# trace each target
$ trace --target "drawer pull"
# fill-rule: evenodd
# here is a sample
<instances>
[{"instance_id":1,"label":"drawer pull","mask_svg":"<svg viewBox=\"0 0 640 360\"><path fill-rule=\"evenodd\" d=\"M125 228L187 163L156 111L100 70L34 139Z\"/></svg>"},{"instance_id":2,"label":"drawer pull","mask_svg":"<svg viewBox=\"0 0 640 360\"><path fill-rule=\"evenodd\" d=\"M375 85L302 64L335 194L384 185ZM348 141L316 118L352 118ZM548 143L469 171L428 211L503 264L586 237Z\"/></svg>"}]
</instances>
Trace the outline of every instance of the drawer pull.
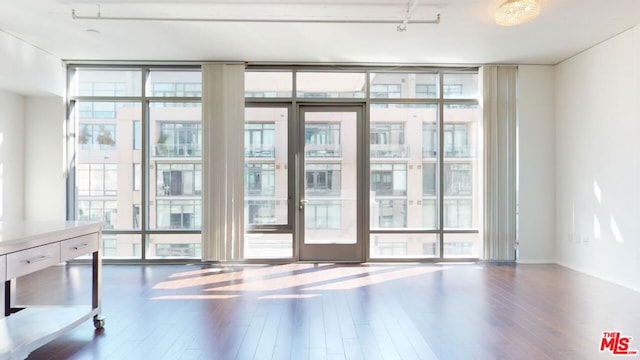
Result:
<instances>
[{"instance_id":1,"label":"drawer pull","mask_svg":"<svg viewBox=\"0 0 640 360\"><path fill-rule=\"evenodd\" d=\"M72 249L76 251L79 250L83 249L89 246L89 244L85 243L83 244L81 244L73 247Z\"/></svg>"},{"instance_id":2,"label":"drawer pull","mask_svg":"<svg viewBox=\"0 0 640 360\"><path fill-rule=\"evenodd\" d=\"M47 256L41 255L43 256L40 256L28 259L23 261L23 262L28 264L32 264L43 261L47 259L51 258L51 256Z\"/></svg>"}]
</instances>

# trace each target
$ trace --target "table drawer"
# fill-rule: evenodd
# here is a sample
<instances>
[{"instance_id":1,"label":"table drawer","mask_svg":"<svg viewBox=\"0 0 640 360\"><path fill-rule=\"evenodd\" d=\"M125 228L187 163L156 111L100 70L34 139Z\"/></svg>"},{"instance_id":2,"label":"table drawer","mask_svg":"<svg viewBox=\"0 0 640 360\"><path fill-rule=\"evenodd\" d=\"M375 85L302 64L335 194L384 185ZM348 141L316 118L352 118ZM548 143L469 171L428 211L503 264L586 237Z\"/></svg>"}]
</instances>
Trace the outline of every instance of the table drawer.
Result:
<instances>
[{"instance_id":1,"label":"table drawer","mask_svg":"<svg viewBox=\"0 0 640 360\"><path fill-rule=\"evenodd\" d=\"M64 261L76 258L76 257L92 253L98 250L99 244L99 236L97 232L90 234L74 238L62 241L61 244L61 261Z\"/></svg>"},{"instance_id":2,"label":"table drawer","mask_svg":"<svg viewBox=\"0 0 640 360\"><path fill-rule=\"evenodd\" d=\"M37 271L57 264L61 262L60 257L60 243L57 242L52 244L32 248L8 254L6 261L7 261L6 272L7 279L11 279Z\"/></svg>"}]
</instances>

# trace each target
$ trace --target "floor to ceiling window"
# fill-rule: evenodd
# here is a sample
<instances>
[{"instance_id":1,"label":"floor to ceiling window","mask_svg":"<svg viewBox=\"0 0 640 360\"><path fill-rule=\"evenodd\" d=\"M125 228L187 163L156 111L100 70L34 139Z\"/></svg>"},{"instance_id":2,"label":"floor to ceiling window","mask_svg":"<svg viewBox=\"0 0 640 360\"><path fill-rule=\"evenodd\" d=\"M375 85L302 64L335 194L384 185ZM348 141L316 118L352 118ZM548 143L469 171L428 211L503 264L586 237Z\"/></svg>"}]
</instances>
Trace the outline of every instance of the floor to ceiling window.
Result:
<instances>
[{"instance_id":1,"label":"floor to ceiling window","mask_svg":"<svg viewBox=\"0 0 640 360\"><path fill-rule=\"evenodd\" d=\"M363 104L368 106L367 125L368 179L357 186L368 186L369 192L364 200L368 222L368 259L477 258L482 256L481 218L482 200L481 112L479 106L478 78L477 69L461 70L440 68L408 73L397 69L392 72L345 69L317 73L307 70L272 70L262 69L246 71L245 90L247 105L245 124L245 209L248 232L245 243L247 258L289 258L293 255L298 204L291 204L298 186L306 187L304 226L338 227L344 212L339 202L329 200L340 193L345 177L355 171L341 164L343 145L338 140L345 129L342 122L318 121L305 123L303 132L292 131L291 126L302 126L296 110L301 106L324 104ZM287 162L299 151L308 160L302 177ZM276 179L303 179L304 184L289 180L289 198L285 189L273 190L284 184ZM326 200L322 205L308 199L319 196ZM281 112L273 117L274 108ZM282 214L276 221L275 213Z\"/></svg>"},{"instance_id":2,"label":"floor to ceiling window","mask_svg":"<svg viewBox=\"0 0 640 360\"><path fill-rule=\"evenodd\" d=\"M75 177L70 177L68 216L80 220L94 220L103 222L104 257L118 259L201 258L201 192L202 184L201 153L202 149L201 116L201 77L199 68L106 67L69 66L70 133L75 134L78 146L71 155L74 160Z\"/></svg>"},{"instance_id":3,"label":"floor to ceiling window","mask_svg":"<svg viewBox=\"0 0 640 360\"><path fill-rule=\"evenodd\" d=\"M390 70L374 68L311 68L297 67L272 69L248 68L245 74L244 165L245 214L244 258L258 260L297 259L301 231L339 231L350 216L365 225L357 232L363 239L367 259L479 258L482 254L482 114L478 100L478 69L428 68L403 72L401 67ZM201 73L199 67L103 66L69 66L69 134L75 137L77 146L69 153L74 160L69 185L69 218L103 221L104 257L118 259L197 259L201 258L202 172ZM368 189L359 194L357 214L344 208L344 194L353 187ZM340 119L340 106L355 106L365 110L359 121ZM346 161L354 150L363 155L355 162ZM333 106L334 110L318 111L317 106ZM345 139L362 139L362 147ZM357 128L361 137L352 136Z\"/></svg>"},{"instance_id":4,"label":"floor to ceiling window","mask_svg":"<svg viewBox=\"0 0 640 360\"><path fill-rule=\"evenodd\" d=\"M479 154L481 113L478 104L478 83L477 72L438 70L417 73L377 72L370 73L370 212L369 258L404 258L481 257L482 243L480 234L482 169Z\"/></svg>"}]
</instances>

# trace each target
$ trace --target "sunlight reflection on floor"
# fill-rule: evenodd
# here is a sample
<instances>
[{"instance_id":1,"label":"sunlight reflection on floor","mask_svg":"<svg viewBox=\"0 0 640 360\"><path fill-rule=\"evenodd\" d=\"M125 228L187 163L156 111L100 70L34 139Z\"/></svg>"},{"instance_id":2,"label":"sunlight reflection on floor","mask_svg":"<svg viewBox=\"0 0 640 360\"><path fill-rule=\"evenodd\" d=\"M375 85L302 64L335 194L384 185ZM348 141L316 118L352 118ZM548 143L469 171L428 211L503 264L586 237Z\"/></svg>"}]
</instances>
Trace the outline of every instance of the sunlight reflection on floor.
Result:
<instances>
[{"instance_id":1,"label":"sunlight reflection on floor","mask_svg":"<svg viewBox=\"0 0 640 360\"><path fill-rule=\"evenodd\" d=\"M207 292L196 294L165 294L151 298L155 300L194 300L227 299L237 297L246 292L252 292L261 293L259 299L303 299L320 296L322 294L309 294L300 292L313 291L330 291L347 290L443 271L449 268L445 266L429 265L386 264L382 265L363 264L358 266L350 265L328 264L294 264L250 266L225 266L171 274L168 280L157 284L153 290L183 290L191 288L197 292ZM273 292L275 294L263 294Z\"/></svg>"}]
</instances>

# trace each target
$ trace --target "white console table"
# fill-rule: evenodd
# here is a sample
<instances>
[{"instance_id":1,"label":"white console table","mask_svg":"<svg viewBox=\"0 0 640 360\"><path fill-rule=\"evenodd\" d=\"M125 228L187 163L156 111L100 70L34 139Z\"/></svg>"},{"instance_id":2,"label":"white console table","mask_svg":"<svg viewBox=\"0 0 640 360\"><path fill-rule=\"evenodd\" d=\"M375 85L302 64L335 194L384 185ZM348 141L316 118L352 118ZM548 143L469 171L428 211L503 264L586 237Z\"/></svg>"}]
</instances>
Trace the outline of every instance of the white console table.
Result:
<instances>
[{"instance_id":1,"label":"white console table","mask_svg":"<svg viewBox=\"0 0 640 360\"><path fill-rule=\"evenodd\" d=\"M102 246L101 231L101 224L96 222L61 221L63 222L30 222L0 223L0 280L4 280L4 286L0 286L0 298L3 305L0 309L0 360L9 359L24 359L34 350L67 332L89 319L93 318L94 326L98 328L104 327L104 318L100 316L101 300L101 250ZM77 257L88 254L92 255L92 303L86 305L60 306L56 305L46 306L30 306L20 309L14 308L13 300L15 279Z\"/></svg>"}]
</instances>

